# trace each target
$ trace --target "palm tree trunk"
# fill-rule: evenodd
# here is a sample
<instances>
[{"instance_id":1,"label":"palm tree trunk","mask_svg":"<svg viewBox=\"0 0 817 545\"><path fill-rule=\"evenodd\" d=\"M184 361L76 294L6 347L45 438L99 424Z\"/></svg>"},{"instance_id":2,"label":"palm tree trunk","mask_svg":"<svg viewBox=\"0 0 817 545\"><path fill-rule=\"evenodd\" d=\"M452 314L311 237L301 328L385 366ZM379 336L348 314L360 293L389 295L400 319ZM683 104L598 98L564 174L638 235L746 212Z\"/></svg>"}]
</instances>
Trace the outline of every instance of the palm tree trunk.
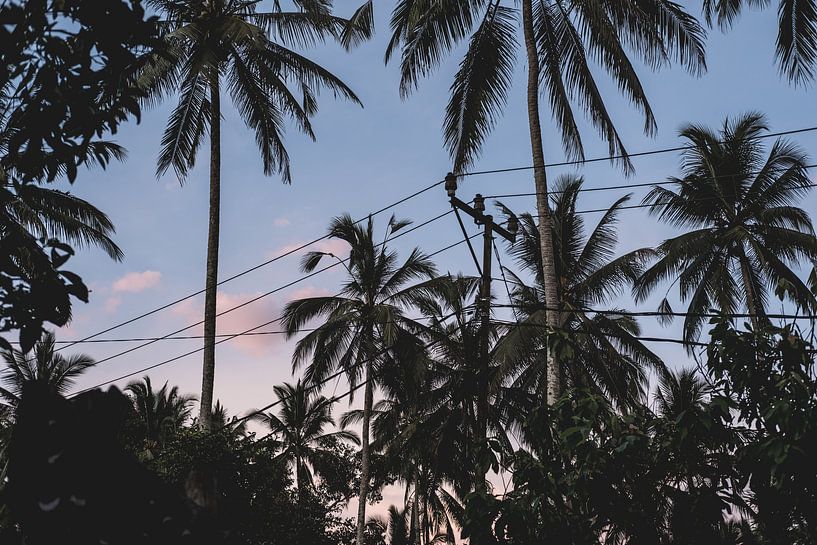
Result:
<instances>
[{"instance_id":1,"label":"palm tree trunk","mask_svg":"<svg viewBox=\"0 0 817 545\"><path fill-rule=\"evenodd\" d=\"M373 387L374 379L371 358L366 365L364 404L363 421L361 435L361 479L359 493L359 499L357 523L357 537L356 544L362 545L366 521L366 507L369 485L369 442L370 420L373 402Z\"/></svg>"},{"instance_id":2,"label":"palm tree trunk","mask_svg":"<svg viewBox=\"0 0 817 545\"><path fill-rule=\"evenodd\" d=\"M555 256L553 247L552 220L548 199L549 199L539 111L539 61L533 28L532 0L522 0L524 39L528 64L527 95L528 115L536 194L539 233L545 296L547 326L552 329L558 328L559 321L558 310L558 287L555 266ZM552 405L561 394L561 383L558 363L551 355L548 348L546 368L546 402Z\"/></svg>"},{"instance_id":3,"label":"palm tree trunk","mask_svg":"<svg viewBox=\"0 0 817 545\"><path fill-rule=\"evenodd\" d=\"M754 291L750 273L748 259L741 244L738 244L738 255L745 292L747 308L750 314L750 319L753 329L757 332L760 325L758 308L756 295Z\"/></svg>"},{"instance_id":4,"label":"palm tree trunk","mask_svg":"<svg viewBox=\"0 0 817 545\"><path fill-rule=\"evenodd\" d=\"M412 511L412 522L414 535L413 536L413 541L414 545L420 545L421 539L421 533L419 521L419 467L415 464L413 475L414 485L413 510Z\"/></svg>"},{"instance_id":5,"label":"palm tree trunk","mask_svg":"<svg viewBox=\"0 0 817 545\"><path fill-rule=\"evenodd\" d=\"M211 110L210 115L210 143L211 147L210 166L210 191L205 293L204 342L202 389L200 408L200 420L205 429L210 429L212 412L215 365L216 303L218 276L218 263L220 216L220 112L219 79L218 73L215 69L216 74L211 78L210 85Z\"/></svg>"}]
</instances>

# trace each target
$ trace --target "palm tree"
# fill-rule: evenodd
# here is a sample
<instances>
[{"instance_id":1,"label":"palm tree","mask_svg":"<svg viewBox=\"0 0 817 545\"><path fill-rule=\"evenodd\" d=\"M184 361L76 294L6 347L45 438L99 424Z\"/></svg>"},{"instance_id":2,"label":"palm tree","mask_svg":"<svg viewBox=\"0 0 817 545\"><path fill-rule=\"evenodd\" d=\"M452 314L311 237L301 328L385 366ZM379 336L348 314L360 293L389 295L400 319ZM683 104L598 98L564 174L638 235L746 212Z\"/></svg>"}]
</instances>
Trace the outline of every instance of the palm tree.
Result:
<instances>
[{"instance_id":1,"label":"palm tree","mask_svg":"<svg viewBox=\"0 0 817 545\"><path fill-rule=\"evenodd\" d=\"M273 387L281 406L279 413L255 414L252 419L267 426L275 437L281 450L276 459L292 470L300 498L306 489L314 486L313 471L320 474L333 464L333 452L328 447L327 442L337 439L350 441L355 444L360 444L359 438L353 433L347 430L340 430L333 432L323 432L327 426L334 426L332 415L332 408L335 401L318 394L315 388L309 387L299 380L295 385L287 383Z\"/></svg>"},{"instance_id":2,"label":"palm tree","mask_svg":"<svg viewBox=\"0 0 817 545\"><path fill-rule=\"evenodd\" d=\"M814 79L817 62L817 11L811 3L806 4L781 0L777 9L779 26L776 42L775 54L779 68L789 81L799 85L805 85ZM710 26L715 22L723 30L731 28L744 9L768 7L769 2L760 2L749 0L730 1L726 0L705 0L702 7L705 20Z\"/></svg>"},{"instance_id":3,"label":"palm tree","mask_svg":"<svg viewBox=\"0 0 817 545\"><path fill-rule=\"evenodd\" d=\"M214 406L212 417L213 425L213 429L217 430L228 429L230 434L236 437L244 437L247 433L247 421L244 419L239 419L235 416L230 417L226 408L217 400Z\"/></svg>"},{"instance_id":4,"label":"palm tree","mask_svg":"<svg viewBox=\"0 0 817 545\"><path fill-rule=\"evenodd\" d=\"M444 123L445 140L458 174L475 161L509 94L516 60L520 14L527 69L527 107L537 202L545 293L548 301L548 324L555 329L559 321L558 277L556 271L540 115L539 94L547 96L566 153L572 158L583 159L583 147L573 107L578 104L608 144L610 156L623 156L626 170L631 167L591 67L597 61L627 98L643 113L645 132L652 133L656 126L651 107L626 49L654 69L675 59L695 74L705 70L704 33L698 22L678 5L668 0L636 0L627 3L521 0L521 7L502 5L502 0L488 0L440 2L400 0L391 16L392 37L386 52L386 61L399 49L401 57L401 91L405 95L417 86L420 78L430 73L457 44L469 38L468 47L452 85ZM561 386L556 363L548 357L547 400L552 403L559 395Z\"/></svg>"},{"instance_id":5,"label":"palm tree","mask_svg":"<svg viewBox=\"0 0 817 545\"><path fill-rule=\"evenodd\" d=\"M413 337L410 332L418 326L404 314L405 308L423 287L410 285L415 281L431 278L435 273L435 267L428 257L415 248L401 265L397 253L388 249L387 239L411 222L390 218L383 244L376 243L371 216L366 223L355 223L348 214L334 219L330 224L329 237L346 242L351 248L350 257L343 263L349 276L337 296L308 298L290 302L285 308L282 322L289 338L293 336L308 322L317 318L325 320L321 325L298 341L293 357L293 368L301 366L312 357L305 373L306 382L315 385L322 384L334 370L343 370L351 387L356 388L362 375L365 385L361 445L362 468L357 523L357 542L361 544L366 521L365 514L370 475L369 435L374 391L386 353L400 343ZM306 272L312 271L326 254L313 252L305 256L302 269Z\"/></svg>"},{"instance_id":6,"label":"palm tree","mask_svg":"<svg viewBox=\"0 0 817 545\"><path fill-rule=\"evenodd\" d=\"M502 373L497 356L499 328L492 326L488 332L488 376L484 378L480 363L480 347L484 332L481 321L474 308L479 282L477 278L450 275L437 278L426 286L421 297L414 302L428 323L418 334L427 342L430 360L430 390L425 395L423 420L420 430L427 438L426 466L435 479L441 478L451 484L456 494L463 498L469 491L486 491L490 485L485 478L489 469L489 441L507 443L504 426L496 401L506 377ZM487 397L481 398L483 391Z\"/></svg>"},{"instance_id":7,"label":"palm tree","mask_svg":"<svg viewBox=\"0 0 817 545\"><path fill-rule=\"evenodd\" d=\"M680 371L667 373L661 377L655 392L656 409L661 416L670 421L675 421L686 413L693 412L699 413L703 411L709 391L709 387L693 369L681 369Z\"/></svg>"},{"instance_id":8,"label":"palm tree","mask_svg":"<svg viewBox=\"0 0 817 545\"><path fill-rule=\"evenodd\" d=\"M387 517L373 517L369 519L369 524L375 528L380 534L385 536L386 542L390 545L413 545L415 542L413 537L416 530L409 521L409 516L405 509L401 510L392 504L387 511Z\"/></svg>"},{"instance_id":9,"label":"palm tree","mask_svg":"<svg viewBox=\"0 0 817 545\"><path fill-rule=\"evenodd\" d=\"M409 346L404 350L387 354L379 380L384 397L374 404L371 418L373 439L370 446L373 451L382 453L386 472L394 476L406 486L406 511L410 513L411 535L414 544L429 543L432 538L454 543L454 527L462 525L464 509L456 495L443 487L449 480L438 470L445 465L437 463L439 453L433 446L438 443L438 420L434 419L439 396L434 395L435 375L434 364L425 350L416 350L417 346ZM364 411L357 409L344 413L340 422L342 428L362 421Z\"/></svg>"},{"instance_id":10,"label":"palm tree","mask_svg":"<svg viewBox=\"0 0 817 545\"><path fill-rule=\"evenodd\" d=\"M576 353L561 371L570 384L598 390L619 406L634 406L643 400L647 369L665 370L660 359L639 341L640 328L634 317L607 311L613 300L630 287L643 271L643 264L650 252L641 250L616 256L615 251L618 241L616 226L621 209L630 200L627 195L610 205L588 235L583 217L575 208L584 180L580 177L565 175L557 179L555 189L551 196L555 266L559 283L558 295L562 305L558 327L569 339ZM532 278L533 285L528 286L520 276L508 270L511 281L510 293L519 323L508 327L499 350L507 374L518 374L515 387L538 392L542 384L539 354L550 349L546 315L547 296L540 267L540 233L531 214L522 214L520 218L520 232L516 243L507 249L520 268ZM510 210L500 204L501 208L510 215ZM606 312L595 312L600 307Z\"/></svg>"},{"instance_id":11,"label":"palm tree","mask_svg":"<svg viewBox=\"0 0 817 545\"><path fill-rule=\"evenodd\" d=\"M86 201L68 193L41 186L12 169L0 167L0 250L3 274L11 289L14 277L33 286L31 292L19 291L26 296L15 298L14 304L10 305L12 297L6 293L0 320L4 329L19 329L23 350L31 349L42 334L42 322L48 321L58 326L65 325L71 318L70 294L87 302L87 289L77 275L60 269L76 248L99 247L113 259L120 262L123 257L122 251L112 240L115 228L108 216ZM125 154L122 148L109 142L96 141L89 144L81 158L84 163L105 166L113 158L122 159ZM0 112L0 153L7 152L9 143L19 131L9 125L9 120ZM1 337L0 344L10 348ZM0 110L5 107L0 98Z\"/></svg>"},{"instance_id":12,"label":"palm tree","mask_svg":"<svg viewBox=\"0 0 817 545\"><path fill-rule=\"evenodd\" d=\"M65 356L55 350L56 341L53 332L46 332L43 336L35 345L32 353L24 353L18 350L2 350L2 357L7 366L0 374L0 397L5 405L13 408L18 405L23 388L27 383L34 382L46 384L51 393L65 395L75 382L76 378L95 364L93 358L84 354Z\"/></svg>"},{"instance_id":13,"label":"palm tree","mask_svg":"<svg viewBox=\"0 0 817 545\"><path fill-rule=\"evenodd\" d=\"M266 175L280 174L285 184L291 181L290 162L283 140L285 119L291 119L298 129L314 139L310 118L317 112L316 94L322 89L329 89L336 96L360 103L353 91L333 74L291 49L309 47L330 37L343 37L352 42L365 37L367 32L360 23L353 25L331 14L331 1L294 0L298 11L284 11L279 2L274 2L272 12L256 12L258 0L150 0L150 4L165 17L164 49L152 55L139 78L150 102L154 102L173 92L179 93L179 103L168 120L158 161L157 176L172 166L182 180L193 166L204 133L210 131L210 199L206 270L203 373L200 418L202 425L209 428L211 421L215 364L216 299L218 267L221 167L220 133L222 89L226 87L241 117L255 135Z\"/></svg>"},{"instance_id":14,"label":"palm tree","mask_svg":"<svg viewBox=\"0 0 817 545\"><path fill-rule=\"evenodd\" d=\"M678 283L682 302L690 301L684 323L684 340L693 341L699 336L707 312L714 307L725 313L735 313L746 305L755 330L766 321L767 290L784 285L790 298L803 309L814 309L817 300L791 267L796 264L817 259L817 239L808 213L795 205L809 192L810 181L807 171L807 156L797 145L778 138L764 158L764 149L757 137L768 129L762 114L750 113L733 120L727 119L718 132L699 125L688 125L679 133L691 146L683 152L682 178L669 178L673 188L655 186L643 200L659 220L688 231L665 241L657 249L658 259L637 281L633 292L638 302L645 300L663 280L673 280ZM672 311L665 297L660 308L664 311Z\"/></svg>"},{"instance_id":15,"label":"palm tree","mask_svg":"<svg viewBox=\"0 0 817 545\"><path fill-rule=\"evenodd\" d=\"M145 454L151 458L155 454L155 450L162 447L170 437L176 433L190 418L195 400L194 396L180 394L177 385L170 388L167 382L157 391L153 389L150 377L146 376L140 381L135 381L128 384L124 391L129 393L139 421L142 425L145 439Z\"/></svg>"}]
</instances>

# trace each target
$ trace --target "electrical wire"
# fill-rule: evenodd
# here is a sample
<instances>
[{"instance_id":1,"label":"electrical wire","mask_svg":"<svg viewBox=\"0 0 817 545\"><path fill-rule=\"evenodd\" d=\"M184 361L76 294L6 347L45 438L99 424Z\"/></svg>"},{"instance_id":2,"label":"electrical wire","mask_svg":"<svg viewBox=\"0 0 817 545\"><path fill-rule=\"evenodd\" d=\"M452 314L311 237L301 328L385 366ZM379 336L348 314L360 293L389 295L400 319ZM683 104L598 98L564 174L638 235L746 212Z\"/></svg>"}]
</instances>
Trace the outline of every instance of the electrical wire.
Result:
<instances>
[{"instance_id":1,"label":"electrical wire","mask_svg":"<svg viewBox=\"0 0 817 545\"><path fill-rule=\"evenodd\" d=\"M803 320L817 320L817 316L813 315L777 313L758 314L748 313L700 313L678 312L642 311L632 311L609 309L581 309L582 312L606 315L641 317L688 317L711 318L757 318L780 319ZM492 306L496 308L524 308L531 309L532 306L511 304L497 304ZM570 309L555 309L548 307L536 305L534 310L555 310L561 312L570 312Z\"/></svg>"},{"instance_id":2,"label":"electrical wire","mask_svg":"<svg viewBox=\"0 0 817 545\"><path fill-rule=\"evenodd\" d=\"M57 349L61 350L90 340L155 314L204 293L206 289L201 289L148 311L85 337L72 344L68 344ZM327 234L299 246L249 268L241 271L218 282L215 286L220 286L267 266L328 238ZM445 183L442 179L388 205L366 215L354 223L359 223L371 217L376 216Z\"/></svg>"},{"instance_id":3,"label":"electrical wire","mask_svg":"<svg viewBox=\"0 0 817 545\"><path fill-rule=\"evenodd\" d=\"M545 168L549 168L576 165L581 165L604 161L611 161L619 159L628 159L674 152L683 151L693 148L691 145L670 147L633 153L579 160L566 161L544 164ZM529 170L533 170L535 166L530 165L526 166L492 169L488 170L466 172L458 174L460 177L504 173ZM817 130L817 126L813 126L803 128L764 134L752 137L751 139L763 139L809 132Z\"/></svg>"},{"instance_id":4,"label":"electrical wire","mask_svg":"<svg viewBox=\"0 0 817 545\"><path fill-rule=\"evenodd\" d=\"M349 369L341 369L330 375L320 381L305 388L307 392L321 387L327 383L349 372L350 369L357 367L374 360L387 353L390 348L385 348L372 357L360 361L356 363ZM259 409L254 409L249 413L239 418L234 419L221 428L222 430L240 423L251 419L255 416L263 413L287 400L293 396L285 396ZM352 393L366 384L369 379L365 379L349 389L350 390L339 396L334 397L333 400L337 400L352 394ZM441 318L441 323L457 314L456 310ZM428 348L434 345L438 341L431 341L423 347ZM470 305L464 309L474 307L474 305ZM457 329L463 328L461 324Z\"/></svg>"},{"instance_id":5,"label":"electrical wire","mask_svg":"<svg viewBox=\"0 0 817 545\"><path fill-rule=\"evenodd\" d=\"M204 347L202 346L179 355L117 377L100 383L72 394L69 397L75 396L90 390L98 388L142 373L168 364L193 354L203 351ZM229 341L235 338L247 335L254 331L282 320L282 318L276 318L241 332L230 335L215 342L216 345ZM472 239L481 233L475 233L475 234L448 245L428 255L430 257L440 254L466 242L466 239ZM96 365L102 362L108 361L114 357L128 353L136 349L161 340L166 340L168 336L152 338L149 342L132 349L126 350L107 358L98 361Z\"/></svg>"},{"instance_id":6,"label":"electrical wire","mask_svg":"<svg viewBox=\"0 0 817 545\"><path fill-rule=\"evenodd\" d=\"M215 317L217 318L245 307L269 296L282 291L324 272L347 262L348 258L334 262L327 266L300 277L290 282L258 295L249 300L217 313ZM204 323L204 320L200 320L162 336L152 338L141 344L116 353L97 361L96 365L118 358L179 334ZM394 235L375 247L381 247L387 243L441 219L452 212L449 210L432 218ZM77 343L64 345L63 349L85 341L88 338L79 340Z\"/></svg>"},{"instance_id":7,"label":"electrical wire","mask_svg":"<svg viewBox=\"0 0 817 545\"><path fill-rule=\"evenodd\" d=\"M678 184L678 181L668 180L662 181L646 182L627 184L623 184L612 186L582 187L574 191L578 193L585 192L594 192L627 189L634 189L648 187ZM485 199L500 198L505 198L526 197L544 195L544 193L536 192L527 192L525 193L513 193L490 195L483 196ZM737 174L728 174L716 176L709 176L699 179L712 181L740 176L747 176L759 174L761 171L750 172ZM817 184L804 184L790 189L809 188L817 187ZM547 195L556 195L566 192L565 190L548 190ZM807 170L817 168L817 164L809 164L802 167Z\"/></svg>"}]
</instances>

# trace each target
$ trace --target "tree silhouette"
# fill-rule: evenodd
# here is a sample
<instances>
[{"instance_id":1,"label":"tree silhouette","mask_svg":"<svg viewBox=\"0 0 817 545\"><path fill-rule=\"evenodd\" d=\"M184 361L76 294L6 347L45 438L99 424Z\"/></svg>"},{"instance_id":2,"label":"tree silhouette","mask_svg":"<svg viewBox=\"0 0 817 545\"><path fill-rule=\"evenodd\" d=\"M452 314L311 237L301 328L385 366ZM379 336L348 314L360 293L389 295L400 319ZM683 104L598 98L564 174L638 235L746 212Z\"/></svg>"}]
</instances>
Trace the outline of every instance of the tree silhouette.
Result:
<instances>
[{"instance_id":1,"label":"tree silhouette","mask_svg":"<svg viewBox=\"0 0 817 545\"><path fill-rule=\"evenodd\" d=\"M684 340L695 341L705 321L704 314L714 307L725 313L735 313L745 307L752 316L751 321L756 330L765 322L768 290L781 288L803 309L814 309L817 300L791 267L817 258L817 241L809 215L795 204L809 192L810 180L806 169L807 157L799 146L778 138L764 158L763 146L757 137L768 129L762 114L750 113L735 119L727 119L717 132L699 125L689 125L679 133L691 146L683 152L683 177L670 179L673 187L654 186L643 202L652 206L649 211L661 221L686 230L683 234L665 241L657 248L657 259L637 281L633 291L637 302L643 301L666 279L678 284L681 300L688 303L683 332ZM660 306L661 311L672 311L665 297Z\"/></svg>"},{"instance_id":2,"label":"tree silhouette","mask_svg":"<svg viewBox=\"0 0 817 545\"><path fill-rule=\"evenodd\" d=\"M314 139L310 118L317 112L317 93L326 88L335 96L360 103L353 91L332 73L293 50L309 47L330 38L338 38L347 30L356 40L366 36L366 29L331 14L331 2L298 0L294 11L285 11L277 1L270 12L257 12L258 2L253 0L153 0L149 3L159 10L165 19L164 50L153 55L140 75L140 83L148 94L148 103L157 102L173 92L179 95L178 103L168 121L158 159L157 176L172 167L182 181L194 165L203 138L209 130L210 148L210 192L205 290L204 343L200 422L207 428L211 423L215 362L216 294L218 278L221 178L221 95L226 88L241 118L254 134L266 175L279 174L285 183L291 182L290 161L283 140L284 124L290 119L301 132Z\"/></svg>"}]
</instances>

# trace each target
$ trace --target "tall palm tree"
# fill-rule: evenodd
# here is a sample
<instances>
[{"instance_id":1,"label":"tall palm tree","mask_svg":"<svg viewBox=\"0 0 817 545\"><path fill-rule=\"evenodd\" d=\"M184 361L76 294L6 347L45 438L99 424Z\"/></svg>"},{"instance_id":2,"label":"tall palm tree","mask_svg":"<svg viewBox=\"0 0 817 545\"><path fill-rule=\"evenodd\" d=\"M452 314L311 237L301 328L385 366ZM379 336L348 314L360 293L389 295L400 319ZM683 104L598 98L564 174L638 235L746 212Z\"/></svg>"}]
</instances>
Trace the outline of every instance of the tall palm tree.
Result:
<instances>
[{"instance_id":1,"label":"tall palm tree","mask_svg":"<svg viewBox=\"0 0 817 545\"><path fill-rule=\"evenodd\" d=\"M652 205L649 212L665 222L688 231L665 241L657 249L658 259L638 280L634 288L635 301L643 301L665 280L677 281L682 302L690 301L684 323L684 339L691 342L698 337L709 309L715 307L726 313L736 313L742 308L748 309L755 329L765 322L767 291L784 284L792 301L806 309L816 309L817 300L791 267L817 259L817 241L809 214L795 205L808 193L811 183L807 171L807 155L797 145L782 139L776 140L766 155L758 136L768 130L764 117L757 113L749 113L732 120L726 119L718 132L699 125L687 125L680 134L691 146L683 152L682 178L671 177L672 188L654 186L643 202ZM660 309L672 310L665 297Z\"/></svg>"},{"instance_id":2,"label":"tall palm tree","mask_svg":"<svg viewBox=\"0 0 817 545\"><path fill-rule=\"evenodd\" d=\"M800 85L806 84L814 79L817 66L817 9L812 2L803 3L786 0L780 0L778 6L778 30L775 54L780 70L790 82ZM757 8L764 9L771 3L752 0L704 0L702 7L705 20L710 26L714 23L724 30L733 26L742 12L747 9Z\"/></svg>"},{"instance_id":3,"label":"tall palm tree","mask_svg":"<svg viewBox=\"0 0 817 545\"><path fill-rule=\"evenodd\" d=\"M356 388L362 376L365 384L361 444L362 467L357 524L357 542L362 543L366 520L365 512L369 486L370 468L369 436L374 391L386 353L396 345L414 337L410 334L418 325L404 314L406 307L423 288L411 283L431 278L435 273L435 267L429 258L416 247L401 265L397 253L388 248L387 239L411 222L391 218L382 244L376 242L373 221L355 222L348 214L334 219L330 225L328 237L346 242L350 247L350 257L343 263L348 276L337 296L307 298L289 302L284 310L282 321L289 337L294 336L310 320L321 318L324 323L298 341L293 357L294 369L310 361L305 373L306 381L314 385L321 384L334 370L342 370L352 388ZM306 272L312 271L326 254L312 251L305 256L302 269Z\"/></svg>"},{"instance_id":4,"label":"tall palm tree","mask_svg":"<svg viewBox=\"0 0 817 545\"><path fill-rule=\"evenodd\" d=\"M0 398L4 404L10 407L16 407L19 402L24 385L30 382L34 382L46 384L51 392L58 394L65 395L80 375L95 364L93 358L84 354L77 354L66 356L56 351L55 346L56 341L53 332L46 332L43 336L35 345L32 353L27 353L17 350L2 350L2 357L7 366L0 374Z\"/></svg>"},{"instance_id":5,"label":"tall palm tree","mask_svg":"<svg viewBox=\"0 0 817 545\"><path fill-rule=\"evenodd\" d=\"M510 93L517 52L520 22L527 65L527 108L537 202L544 283L548 304L548 324L555 329L559 321L558 279L556 270L539 104L539 93L546 95L565 150L570 158L583 159L583 147L576 119L575 105L579 106L607 142L611 156L627 156L599 88L592 65L598 63L627 98L643 113L645 132L652 133L656 126L651 107L627 51L655 69L675 59L695 74L705 70L704 33L698 22L678 5L668 0L634 0L623 3L573 0L522 0L517 4L495 0L464 0L441 3L427 0L400 0L391 15L392 37L386 52L386 61L399 50L401 58L401 91L405 95L418 85L419 79L429 74L456 45L468 38L468 47L453 82L444 120L444 139L453 160L455 173L460 173L477 158ZM547 401L553 402L560 393L560 378L554 361L548 358ZM632 168L625 158L625 169Z\"/></svg>"},{"instance_id":6,"label":"tall palm tree","mask_svg":"<svg viewBox=\"0 0 817 545\"><path fill-rule=\"evenodd\" d=\"M240 116L255 135L266 175L279 174L285 183L291 182L290 161L282 138L286 119L291 119L299 130L315 139L310 119L317 111L317 92L326 88L336 96L360 103L353 91L332 73L293 50L306 48L330 38L343 36L353 42L366 36L367 31L362 24L352 24L331 14L331 1L294 0L295 10L286 12L277 1L270 12L257 12L258 0L150 0L150 4L165 17L164 50L152 55L140 76L149 100L155 102L174 92L179 93L179 102L168 120L158 161L157 176L172 166L182 180L193 166L204 133L210 131L210 194L206 269L203 372L200 417L202 425L209 428L212 411L215 363L216 299L217 286L221 181L221 95L225 86Z\"/></svg>"},{"instance_id":7,"label":"tall palm tree","mask_svg":"<svg viewBox=\"0 0 817 545\"><path fill-rule=\"evenodd\" d=\"M154 390L150 378L146 375L142 380L129 383L124 390L130 394L133 405L139 420L142 425L145 439L145 453L149 456L155 455L156 449L161 448L169 438L173 435L190 419L195 398L194 396L180 394L177 386L169 387L167 382L158 390Z\"/></svg>"},{"instance_id":8,"label":"tall palm tree","mask_svg":"<svg viewBox=\"0 0 817 545\"><path fill-rule=\"evenodd\" d=\"M254 415L252 419L268 427L280 445L280 453L275 458L292 470L300 498L305 490L314 486L313 472L320 474L333 464L333 454L327 445L327 441L338 439L360 444L358 436L347 430L328 432L324 431L327 426L334 426L332 415L334 400L320 395L315 388L307 386L299 380L295 385L287 383L273 387L281 406L278 414L270 413Z\"/></svg>"},{"instance_id":9,"label":"tall palm tree","mask_svg":"<svg viewBox=\"0 0 817 545\"><path fill-rule=\"evenodd\" d=\"M562 306L558 328L568 336L576 352L569 362L561 362L561 373L571 385L597 389L619 406L634 406L643 400L647 369L663 370L663 364L657 356L639 341L640 327L632 316L607 312L615 298L627 290L643 271L643 264L650 253L644 249L617 256L615 252L618 242L616 226L621 209L629 200L629 196L621 197L606 210L590 232L586 231L584 217L576 211L576 205L584 180L580 177L565 175L557 179L551 202L553 213L553 243L557 276L559 280L558 293ZM515 387L536 391L543 388L539 353L550 350L545 306L548 300L540 267L540 233L531 214L522 214L520 218L520 232L516 243L507 248L517 265L534 281L531 286L509 269L510 293L519 323L508 327L498 353L508 374L517 375ZM606 312L596 312L600 308Z\"/></svg>"}]
</instances>

